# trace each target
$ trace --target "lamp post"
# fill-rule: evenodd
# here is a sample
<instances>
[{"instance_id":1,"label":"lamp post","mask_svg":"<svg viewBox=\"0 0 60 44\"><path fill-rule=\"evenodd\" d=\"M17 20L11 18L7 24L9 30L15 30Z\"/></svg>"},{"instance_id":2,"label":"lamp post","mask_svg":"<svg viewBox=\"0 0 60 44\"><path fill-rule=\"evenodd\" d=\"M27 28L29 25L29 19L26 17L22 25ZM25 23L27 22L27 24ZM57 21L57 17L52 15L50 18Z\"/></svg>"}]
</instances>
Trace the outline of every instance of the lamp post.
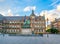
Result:
<instances>
[{"instance_id":1,"label":"lamp post","mask_svg":"<svg viewBox=\"0 0 60 44\"><path fill-rule=\"evenodd\" d=\"M48 26L48 21L49 21L47 17L47 28ZM49 37L48 32L47 33L47 37Z\"/></svg>"}]
</instances>

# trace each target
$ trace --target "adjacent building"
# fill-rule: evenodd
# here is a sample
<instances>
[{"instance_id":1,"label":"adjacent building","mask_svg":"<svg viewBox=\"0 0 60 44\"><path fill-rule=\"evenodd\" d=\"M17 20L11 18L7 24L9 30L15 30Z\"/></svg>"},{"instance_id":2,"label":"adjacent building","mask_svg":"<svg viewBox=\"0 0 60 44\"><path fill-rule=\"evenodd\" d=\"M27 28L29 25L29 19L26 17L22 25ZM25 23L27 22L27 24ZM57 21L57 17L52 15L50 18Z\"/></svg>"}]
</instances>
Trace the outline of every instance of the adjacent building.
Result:
<instances>
[{"instance_id":1,"label":"adjacent building","mask_svg":"<svg viewBox=\"0 0 60 44\"><path fill-rule=\"evenodd\" d=\"M23 16L2 16L0 13L0 30L7 33L15 33L28 34L32 34L32 33L36 34L41 33L45 33L46 28L45 15L41 16L37 16L35 15L33 9L32 12L30 15L31 16L25 16L27 15Z\"/></svg>"},{"instance_id":2,"label":"adjacent building","mask_svg":"<svg viewBox=\"0 0 60 44\"><path fill-rule=\"evenodd\" d=\"M54 28L58 29L60 32L60 18L56 19L54 20L56 21L51 22L51 26Z\"/></svg>"}]
</instances>

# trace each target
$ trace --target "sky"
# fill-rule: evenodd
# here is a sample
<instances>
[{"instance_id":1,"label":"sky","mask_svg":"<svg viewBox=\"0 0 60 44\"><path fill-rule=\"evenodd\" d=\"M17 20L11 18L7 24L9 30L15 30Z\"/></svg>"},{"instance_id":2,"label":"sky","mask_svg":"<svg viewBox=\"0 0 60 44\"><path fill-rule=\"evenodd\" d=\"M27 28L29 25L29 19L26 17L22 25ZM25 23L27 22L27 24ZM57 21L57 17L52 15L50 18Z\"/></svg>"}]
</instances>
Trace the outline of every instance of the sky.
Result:
<instances>
[{"instance_id":1,"label":"sky","mask_svg":"<svg viewBox=\"0 0 60 44\"><path fill-rule=\"evenodd\" d=\"M4 16L26 16L24 15L29 16L31 14L32 8L34 11L35 15L37 15L37 16L45 14L46 20L47 18L51 21L55 19L53 18L59 18L60 16L60 0L0 0L0 14L2 14Z\"/></svg>"}]
</instances>

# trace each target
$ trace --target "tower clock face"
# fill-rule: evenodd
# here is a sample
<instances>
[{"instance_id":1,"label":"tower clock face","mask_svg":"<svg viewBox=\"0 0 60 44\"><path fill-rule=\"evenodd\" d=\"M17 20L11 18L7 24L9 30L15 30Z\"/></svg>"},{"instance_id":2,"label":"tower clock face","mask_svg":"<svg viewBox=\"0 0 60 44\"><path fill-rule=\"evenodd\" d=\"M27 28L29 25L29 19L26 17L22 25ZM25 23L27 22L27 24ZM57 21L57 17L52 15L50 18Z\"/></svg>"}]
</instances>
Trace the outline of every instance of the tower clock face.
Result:
<instances>
[{"instance_id":1,"label":"tower clock face","mask_svg":"<svg viewBox=\"0 0 60 44\"><path fill-rule=\"evenodd\" d=\"M35 18L33 15L32 18Z\"/></svg>"}]
</instances>

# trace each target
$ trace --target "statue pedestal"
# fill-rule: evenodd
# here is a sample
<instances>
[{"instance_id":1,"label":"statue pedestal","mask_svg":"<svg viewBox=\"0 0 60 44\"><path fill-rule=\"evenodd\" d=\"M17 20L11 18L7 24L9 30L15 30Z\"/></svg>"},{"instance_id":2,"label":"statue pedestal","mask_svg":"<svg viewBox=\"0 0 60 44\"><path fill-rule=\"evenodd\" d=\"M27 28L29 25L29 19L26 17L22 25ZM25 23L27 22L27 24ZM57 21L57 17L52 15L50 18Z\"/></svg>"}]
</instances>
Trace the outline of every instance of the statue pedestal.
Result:
<instances>
[{"instance_id":1,"label":"statue pedestal","mask_svg":"<svg viewBox=\"0 0 60 44\"><path fill-rule=\"evenodd\" d=\"M22 29L21 34L25 35L32 34L32 32L30 28L25 28L27 29Z\"/></svg>"}]
</instances>

